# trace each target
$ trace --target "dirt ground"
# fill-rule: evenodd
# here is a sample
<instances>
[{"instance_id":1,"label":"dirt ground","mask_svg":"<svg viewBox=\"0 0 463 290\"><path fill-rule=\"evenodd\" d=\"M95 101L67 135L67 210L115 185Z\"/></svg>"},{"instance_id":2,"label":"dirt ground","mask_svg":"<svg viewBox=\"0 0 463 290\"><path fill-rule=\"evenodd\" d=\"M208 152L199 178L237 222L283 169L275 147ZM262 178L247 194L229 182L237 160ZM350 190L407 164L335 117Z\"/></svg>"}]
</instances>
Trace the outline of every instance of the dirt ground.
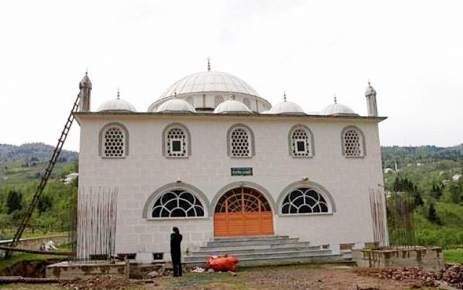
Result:
<instances>
[{"instance_id":1,"label":"dirt ground","mask_svg":"<svg viewBox=\"0 0 463 290\"><path fill-rule=\"evenodd\" d=\"M114 289L137 290L166 290L170 289L201 290L223 290L246 289L252 290L269 289L304 289L345 290L392 290L421 289L425 290L436 289L453 289L424 286L424 281L419 279L398 281L390 279L379 278L365 269L347 266L323 265L301 265L297 266L250 268L238 269L236 277L226 273L185 273L183 277L178 278L170 277L160 277L144 282L129 280L131 281L106 278L96 278L89 280L58 284L12 284L0 285L1 290L18 289L64 289L83 290L90 289L95 290Z\"/></svg>"}]
</instances>

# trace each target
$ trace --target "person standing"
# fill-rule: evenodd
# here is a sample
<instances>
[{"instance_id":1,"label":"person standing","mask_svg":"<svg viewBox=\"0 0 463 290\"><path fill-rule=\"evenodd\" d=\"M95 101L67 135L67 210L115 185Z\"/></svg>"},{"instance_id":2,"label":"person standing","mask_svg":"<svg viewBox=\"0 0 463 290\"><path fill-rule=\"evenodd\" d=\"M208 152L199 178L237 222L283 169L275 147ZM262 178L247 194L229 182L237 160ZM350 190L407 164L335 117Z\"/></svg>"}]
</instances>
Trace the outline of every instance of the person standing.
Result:
<instances>
[{"instance_id":1,"label":"person standing","mask_svg":"<svg viewBox=\"0 0 463 290\"><path fill-rule=\"evenodd\" d=\"M171 256L173 267L173 273L174 277L177 277L182 276L181 254L181 246L182 236L179 231L178 227L173 227L173 232L171 235L170 244Z\"/></svg>"}]
</instances>

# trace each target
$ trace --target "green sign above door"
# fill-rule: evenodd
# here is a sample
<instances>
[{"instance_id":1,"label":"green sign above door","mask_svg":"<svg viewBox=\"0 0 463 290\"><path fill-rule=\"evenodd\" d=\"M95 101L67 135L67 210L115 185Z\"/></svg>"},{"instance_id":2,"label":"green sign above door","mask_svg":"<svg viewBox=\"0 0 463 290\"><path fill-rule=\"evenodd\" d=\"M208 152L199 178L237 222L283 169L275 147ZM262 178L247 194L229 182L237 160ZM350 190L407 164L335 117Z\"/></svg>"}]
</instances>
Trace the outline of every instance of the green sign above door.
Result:
<instances>
[{"instance_id":1,"label":"green sign above door","mask_svg":"<svg viewBox=\"0 0 463 290\"><path fill-rule=\"evenodd\" d=\"M231 170L231 176L252 176L253 174L253 168L251 167L232 167Z\"/></svg>"}]
</instances>

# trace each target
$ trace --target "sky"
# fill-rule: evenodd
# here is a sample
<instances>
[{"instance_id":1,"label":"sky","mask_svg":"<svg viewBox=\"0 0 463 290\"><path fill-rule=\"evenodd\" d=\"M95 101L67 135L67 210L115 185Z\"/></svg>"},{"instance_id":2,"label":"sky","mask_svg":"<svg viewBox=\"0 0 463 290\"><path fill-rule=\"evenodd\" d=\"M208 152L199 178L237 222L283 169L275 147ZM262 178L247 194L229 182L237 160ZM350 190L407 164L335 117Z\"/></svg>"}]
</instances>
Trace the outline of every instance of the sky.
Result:
<instances>
[{"instance_id":1,"label":"sky","mask_svg":"<svg viewBox=\"0 0 463 290\"><path fill-rule=\"evenodd\" d=\"M211 70L225 72L241 78L272 104L281 103L285 91L288 100L299 104L305 112L319 111L332 103L335 95L339 104L347 105L360 115L367 115L365 92L369 80L376 91L379 115L389 117L379 125L381 145L409 146L431 145L447 147L463 143L463 18L463 1L390 0L386 1L328 0L313 1L295 0L168 0L164 1L120 0L55 0L1 0L0 5L0 143L17 145L34 142L56 145L79 91L78 84L87 71L93 84L91 109L95 110L105 101L116 98L119 89L121 98L132 104L139 112L143 112L176 81L190 74L207 70L207 58L211 58ZM65 149L78 151L80 129L76 121L64 145Z\"/></svg>"}]
</instances>

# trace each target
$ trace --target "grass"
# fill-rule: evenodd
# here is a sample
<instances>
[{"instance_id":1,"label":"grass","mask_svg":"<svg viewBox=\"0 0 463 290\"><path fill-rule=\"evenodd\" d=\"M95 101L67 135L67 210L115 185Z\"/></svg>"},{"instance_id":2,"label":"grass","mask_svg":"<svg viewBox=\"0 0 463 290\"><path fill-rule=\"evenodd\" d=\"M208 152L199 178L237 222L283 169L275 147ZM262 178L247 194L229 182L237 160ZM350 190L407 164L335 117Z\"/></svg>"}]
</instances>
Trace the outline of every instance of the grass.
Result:
<instances>
[{"instance_id":1,"label":"grass","mask_svg":"<svg viewBox=\"0 0 463 290\"><path fill-rule=\"evenodd\" d=\"M49 256L33 254L17 254L19 255L14 255L9 259L1 259L0 262L0 273L3 273L4 270L22 261L44 261L54 256ZM53 257L56 258L56 257L57 256Z\"/></svg>"},{"instance_id":2,"label":"grass","mask_svg":"<svg viewBox=\"0 0 463 290\"><path fill-rule=\"evenodd\" d=\"M443 251L444 257L445 262L450 263L452 263L463 264L463 249L449 249Z\"/></svg>"}]
</instances>

